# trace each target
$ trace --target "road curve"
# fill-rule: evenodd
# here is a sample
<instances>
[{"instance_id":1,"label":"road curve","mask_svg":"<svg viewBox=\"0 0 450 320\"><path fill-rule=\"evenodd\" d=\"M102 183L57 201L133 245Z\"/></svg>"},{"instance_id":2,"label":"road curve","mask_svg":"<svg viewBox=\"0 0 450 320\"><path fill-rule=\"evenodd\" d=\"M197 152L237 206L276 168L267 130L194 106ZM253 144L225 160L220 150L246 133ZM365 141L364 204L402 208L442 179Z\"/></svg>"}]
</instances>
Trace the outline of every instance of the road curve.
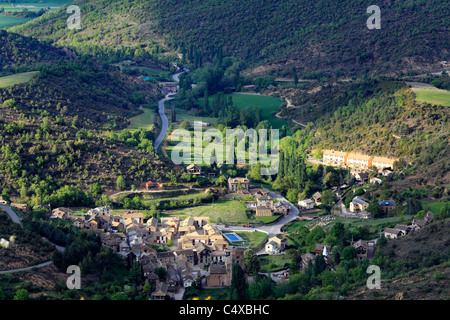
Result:
<instances>
[{"instance_id":1,"label":"road curve","mask_svg":"<svg viewBox=\"0 0 450 320\"><path fill-rule=\"evenodd\" d=\"M168 94L162 99L158 102L159 111L159 115L161 119L161 131L154 143L154 149L156 154L158 149L158 148L163 141L167 133L168 129L168 121L167 117L165 113L164 104L165 102L173 99L172 95L175 95L173 94ZM175 82L179 82L179 77L182 73L190 71L187 69L183 69L183 71L178 72L173 75L172 77Z\"/></svg>"},{"instance_id":2,"label":"road curve","mask_svg":"<svg viewBox=\"0 0 450 320\"><path fill-rule=\"evenodd\" d=\"M0 271L0 274L5 274L19 272L32 270L35 268L40 268L44 267L53 263L51 260L40 264L28 267L21 268L15 269L10 270ZM13 222L19 224L23 229L23 226L20 220L20 219L14 211L13 209L8 206L2 205L0 205L0 209L2 209L9 215ZM56 249L61 252L64 252L65 248L54 244Z\"/></svg>"},{"instance_id":3,"label":"road curve","mask_svg":"<svg viewBox=\"0 0 450 320\"><path fill-rule=\"evenodd\" d=\"M18 224L23 228L22 224L19 217L17 215L11 207L3 205L0 205L0 209L2 209L9 215L13 222Z\"/></svg>"},{"instance_id":4,"label":"road curve","mask_svg":"<svg viewBox=\"0 0 450 320\"><path fill-rule=\"evenodd\" d=\"M269 195L279 200L277 201L282 201L288 204L290 208L289 214L280 219L273 224L269 225L256 226L255 228L251 228L235 226L230 226L227 228L220 226L222 225L217 225L218 229L224 231L252 231L254 230L263 232L268 234L268 238L281 233L281 228L285 225L291 221L295 220L298 216L299 212L298 208L296 207L281 195L277 193L270 191ZM265 250L264 247L256 254L264 253Z\"/></svg>"}]
</instances>

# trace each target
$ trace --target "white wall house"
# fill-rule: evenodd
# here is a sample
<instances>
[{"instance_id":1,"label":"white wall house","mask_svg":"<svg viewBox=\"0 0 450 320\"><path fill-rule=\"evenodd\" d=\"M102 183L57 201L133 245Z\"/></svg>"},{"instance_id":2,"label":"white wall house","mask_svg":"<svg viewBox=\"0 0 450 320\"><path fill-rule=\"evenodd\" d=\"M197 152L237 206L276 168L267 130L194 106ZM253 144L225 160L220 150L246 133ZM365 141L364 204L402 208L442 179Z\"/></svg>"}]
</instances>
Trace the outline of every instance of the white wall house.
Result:
<instances>
[{"instance_id":1,"label":"white wall house","mask_svg":"<svg viewBox=\"0 0 450 320\"><path fill-rule=\"evenodd\" d=\"M310 209L314 208L315 202L313 200L309 199L304 199L306 200L302 200L298 202L299 207L303 208L304 209Z\"/></svg>"}]
</instances>

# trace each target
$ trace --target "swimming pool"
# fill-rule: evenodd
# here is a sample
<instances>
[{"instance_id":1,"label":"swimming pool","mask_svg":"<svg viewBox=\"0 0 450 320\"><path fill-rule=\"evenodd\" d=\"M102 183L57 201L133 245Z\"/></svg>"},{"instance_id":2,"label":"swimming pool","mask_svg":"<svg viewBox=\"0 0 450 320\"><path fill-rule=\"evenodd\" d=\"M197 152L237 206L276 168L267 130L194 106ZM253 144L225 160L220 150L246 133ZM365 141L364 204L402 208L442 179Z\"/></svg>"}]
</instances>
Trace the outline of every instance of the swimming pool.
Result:
<instances>
[{"instance_id":1,"label":"swimming pool","mask_svg":"<svg viewBox=\"0 0 450 320\"><path fill-rule=\"evenodd\" d=\"M227 238L230 242L245 241L245 240L238 235L239 234L233 233L224 233L223 236Z\"/></svg>"}]
</instances>

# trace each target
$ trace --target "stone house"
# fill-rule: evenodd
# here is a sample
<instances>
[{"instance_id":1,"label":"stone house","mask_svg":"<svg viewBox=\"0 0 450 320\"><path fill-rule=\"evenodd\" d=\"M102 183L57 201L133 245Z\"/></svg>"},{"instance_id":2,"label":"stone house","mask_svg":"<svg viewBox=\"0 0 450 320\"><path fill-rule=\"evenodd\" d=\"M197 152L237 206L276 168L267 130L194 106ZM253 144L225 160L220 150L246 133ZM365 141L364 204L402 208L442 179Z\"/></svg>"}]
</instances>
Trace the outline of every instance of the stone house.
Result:
<instances>
[{"instance_id":1,"label":"stone house","mask_svg":"<svg viewBox=\"0 0 450 320\"><path fill-rule=\"evenodd\" d=\"M228 188L229 192L234 192L243 191L248 192L250 183L250 180L246 178L236 177L238 178L229 178L228 181Z\"/></svg>"}]
</instances>

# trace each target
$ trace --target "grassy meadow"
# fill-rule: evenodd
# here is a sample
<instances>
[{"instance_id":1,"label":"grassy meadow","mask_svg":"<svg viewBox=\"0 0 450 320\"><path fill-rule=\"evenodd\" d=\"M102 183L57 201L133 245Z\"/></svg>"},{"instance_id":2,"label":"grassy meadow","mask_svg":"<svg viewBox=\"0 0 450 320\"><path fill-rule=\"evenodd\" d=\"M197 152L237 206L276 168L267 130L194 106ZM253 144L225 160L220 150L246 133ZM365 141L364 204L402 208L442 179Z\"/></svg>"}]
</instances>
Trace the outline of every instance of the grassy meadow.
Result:
<instances>
[{"instance_id":1,"label":"grassy meadow","mask_svg":"<svg viewBox=\"0 0 450 320\"><path fill-rule=\"evenodd\" d=\"M248 222L246 211L246 207L244 203L238 201L228 200L219 200L212 203L199 206L165 211L163 215L166 216L179 216L181 220L191 216L199 216L208 217L214 222L229 222L244 223Z\"/></svg>"},{"instance_id":2,"label":"grassy meadow","mask_svg":"<svg viewBox=\"0 0 450 320\"><path fill-rule=\"evenodd\" d=\"M25 18L9 16L1 15L0 13L0 29L5 28L11 27L17 25L23 24L33 19L31 18Z\"/></svg>"},{"instance_id":3,"label":"grassy meadow","mask_svg":"<svg viewBox=\"0 0 450 320\"><path fill-rule=\"evenodd\" d=\"M0 77L0 88L4 88L18 84L25 83L29 81L36 75L40 72L36 71L32 71L34 72L27 72L10 75L2 77Z\"/></svg>"},{"instance_id":4,"label":"grassy meadow","mask_svg":"<svg viewBox=\"0 0 450 320\"><path fill-rule=\"evenodd\" d=\"M416 96L416 101L426 103L437 105L446 106L450 106L450 91L439 89L429 84L416 82L408 82Z\"/></svg>"},{"instance_id":5,"label":"grassy meadow","mask_svg":"<svg viewBox=\"0 0 450 320\"><path fill-rule=\"evenodd\" d=\"M155 113L153 109L143 108L143 113L130 119L130 124L128 128L128 129L135 130L141 129L148 130L153 130L155 121Z\"/></svg>"},{"instance_id":6,"label":"grassy meadow","mask_svg":"<svg viewBox=\"0 0 450 320\"><path fill-rule=\"evenodd\" d=\"M279 119L271 115L273 112L277 112L282 103L280 99L276 97L257 94L237 93L230 94L225 94L226 100L231 95L233 103L237 108L242 109L252 106L256 106L261 107L262 111L262 116L263 120L268 120L274 129L281 129L282 126L288 124L285 120ZM204 98L198 98L200 105L204 105ZM212 105L214 96L209 96L209 104ZM209 118L214 120L208 122L214 123L218 119L214 118Z\"/></svg>"}]
</instances>

